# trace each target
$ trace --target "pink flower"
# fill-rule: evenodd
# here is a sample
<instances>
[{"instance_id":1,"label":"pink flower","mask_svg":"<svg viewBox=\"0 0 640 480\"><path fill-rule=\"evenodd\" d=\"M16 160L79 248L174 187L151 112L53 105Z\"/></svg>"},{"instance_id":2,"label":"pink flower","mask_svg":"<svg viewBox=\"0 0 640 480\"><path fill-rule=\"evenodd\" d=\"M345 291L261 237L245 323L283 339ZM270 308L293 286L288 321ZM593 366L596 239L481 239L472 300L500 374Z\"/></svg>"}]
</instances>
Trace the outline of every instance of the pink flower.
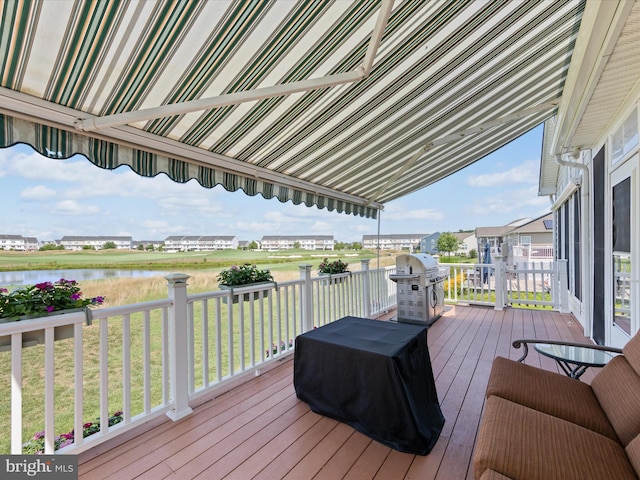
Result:
<instances>
[{"instance_id":1,"label":"pink flower","mask_svg":"<svg viewBox=\"0 0 640 480\"><path fill-rule=\"evenodd\" d=\"M54 311L55 307L50 305L46 306L46 311L49 312L50 312Z\"/></svg>"}]
</instances>

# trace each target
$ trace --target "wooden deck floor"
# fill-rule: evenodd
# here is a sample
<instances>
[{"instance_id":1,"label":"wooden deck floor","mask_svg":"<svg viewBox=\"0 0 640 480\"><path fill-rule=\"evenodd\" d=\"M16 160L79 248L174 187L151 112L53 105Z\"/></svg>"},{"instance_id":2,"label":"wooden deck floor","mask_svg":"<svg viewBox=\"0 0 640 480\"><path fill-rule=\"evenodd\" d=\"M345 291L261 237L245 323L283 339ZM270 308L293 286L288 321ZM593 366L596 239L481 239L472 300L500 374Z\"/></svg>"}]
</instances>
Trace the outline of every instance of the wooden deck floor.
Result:
<instances>
[{"instance_id":1,"label":"wooden deck floor","mask_svg":"<svg viewBox=\"0 0 640 480\"><path fill-rule=\"evenodd\" d=\"M514 309L498 312L486 307L448 306L445 315L429 328L428 341L438 394L446 423L436 446L426 457L398 452L374 441L339 422L316 414L295 396L293 385L293 361L291 357L273 369L196 408L191 416L175 423L168 420L151 430L120 445L97 448L79 455L79 479L204 479L378 479L473 479L470 464L477 430L484 402L484 393L493 358L498 355L517 359L522 351L511 348L511 342L517 338L550 338L588 342L574 316L550 312ZM554 362L531 351L527 363L558 371ZM593 377L589 370L582 379L587 382Z\"/></svg>"}]
</instances>

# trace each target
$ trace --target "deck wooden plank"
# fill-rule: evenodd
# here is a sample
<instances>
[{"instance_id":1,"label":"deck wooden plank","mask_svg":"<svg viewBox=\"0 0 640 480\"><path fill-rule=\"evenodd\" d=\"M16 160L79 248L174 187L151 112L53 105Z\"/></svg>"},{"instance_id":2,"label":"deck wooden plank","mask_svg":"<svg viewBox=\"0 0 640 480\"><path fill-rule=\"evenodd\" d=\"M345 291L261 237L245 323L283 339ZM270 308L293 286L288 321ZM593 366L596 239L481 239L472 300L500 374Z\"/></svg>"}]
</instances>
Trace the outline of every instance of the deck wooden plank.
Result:
<instances>
[{"instance_id":1,"label":"deck wooden plank","mask_svg":"<svg viewBox=\"0 0 640 480\"><path fill-rule=\"evenodd\" d=\"M367 447L363 453L356 462L343 478L346 480L370 480L374 478L387 457L391 452L390 448L377 442L372 441Z\"/></svg>"},{"instance_id":2,"label":"deck wooden plank","mask_svg":"<svg viewBox=\"0 0 640 480\"><path fill-rule=\"evenodd\" d=\"M310 477L315 477L323 467L344 444L353 433L353 429L347 425L339 422L334 429L324 438L298 463L283 477L283 480L295 480L299 478Z\"/></svg>"},{"instance_id":3,"label":"deck wooden plank","mask_svg":"<svg viewBox=\"0 0 640 480\"><path fill-rule=\"evenodd\" d=\"M176 472L175 478L187 478L214 479L225 478L245 462L248 457L257 464L253 467L258 471L250 478L254 478L275 459L308 432L320 424L328 429L335 427L336 422L325 418L312 412L307 409L306 413L295 421L289 424L285 419L286 428L268 438L262 435L262 446L257 450L250 445L243 445L219 459L210 460L205 456L198 457L197 462L191 462ZM322 431L326 433L327 429Z\"/></svg>"},{"instance_id":4,"label":"deck wooden plank","mask_svg":"<svg viewBox=\"0 0 640 480\"><path fill-rule=\"evenodd\" d=\"M481 379L481 372L478 371L479 359L486 337L490 329L490 322L485 321L485 312L481 315L477 315L474 320L477 327L473 331L473 337L468 336L468 345L463 362L459 371L454 380L453 388L449 393L454 395L454 404L451 409L457 412L451 434L435 478L464 478L472 453L477 425L471 420L478 417L482 406L488 373Z\"/></svg>"},{"instance_id":5,"label":"deck wooden plank","mask_svg":"<svg viewBox=\"0 0 640 480\"><path fill-rule=\"evenodd\" d=\"M552 338L588 342L574 316L549 311L508 309L499 312L489 307L447 306L444 316L429 328L428 341L438 396L445 419L443 431L432 451L425 456L397 452L357 432L347 425L311 412L307 404L296 398L293 386L293 358L279 362L275 368L195 407L192 415L178 422L166 420L149 431L135 435L122 444L112 441L80 455L79 479L181 479L315 479L320 480L353 479L372 480L419 479L474 480L471 465L473 450L484 403L484 395L493 360L498 355L516 359L523 353L510 345L517 338ZM556 363L531 349L526 363L557 371ZM584 377L588 381L597 370L591 368Z\"/></svg>"},{"instance_id":6,"label":"deck wooden plank","mask_svg":"<svg viewBox=\"0 0 640 480\"><path fill-rule=\"evenodd\" d=\"M265 390L241 389L232 395L222 395L199 407L200 416L190 416L176 423L168 421L155 429L153 435L142 435L122 445L112 448L102 455L79 465L79 475L92 473L90 478L105 478L117 472L121 475L134 475L142 473L140 458L144 458L145 462L162 461L171 453L200 438L215 426L233 419L238 415L263 401L263 395L273 395L290 384L290 371L282 370L268 377L256 379L254 387ZM202 422L203 417L208 419ZM125 473L125 469L130 473Z\"/></svg>"},{"instance_id":7,"label":"deck wooden plank","mask_svg":"<svg viewBox=\"0 0 640 480\"><path fill-rule=\"evenodd\" d=\"M313 478L313 480L331 480L344 478L372 441L370 438L356 431L355 430L342 447L334 455Z\"/></svg>"},{"instance_id":8,"label":"deck wooden plank","mask_svg":"<svg viewBox=\"0 0 640 480\"><path fill-rule=\"evenodd\" d=\"M262 479L266 480L275 478L282 479L307 455L327 436L336 428L338 427L340 422L327 417L322 417L319 421L293 442L276 457L266 467L253 477L257 480Z\"/></svg>"},{"instance_id":9,"label":"deck wooden plank","mask_svg":"<svg viewBox=\"0 0 640 480\"><path fill-rule=\"evenodd\" d=\"M173 471L177 471L184 462L194 466L198 463L193 461L197 456L205 452L208 454L211 447L215 446L228 437L231 438L220 447L215 450L216 455L221 455L241 443L241 437L237 436L237 431L253 418L260 417L264 422L278 417L278 412L269 416L265 414L269 408L282 402L287 396L291 396L291 392L287 392L285 388L290 386L290 381L288 377L283 378L259 394L254 394L246 399L229 397L216 404L221 412L196 425L192 425L188 422L180 429L181 435L157 446L155 440L149 445L143 445L137 449L147 451L143 461L139 461L126 465L122 465L121 469L111 474L117 479L136 478L147 470L149 464L159 459ZM127 458L139 452L126 453Z\"/></svg>"},{"instance_id":10,"label":"deck wooden plank","mask_svg":"<svg viewBox=\"0 0 640 480\"><path fill-rule=\"evenodd\" d=\"M394 480L404 477L413 460L414 456L409 454L391 450L378 472L373 478L376 480Z\"/></svg>"}]
</instances>

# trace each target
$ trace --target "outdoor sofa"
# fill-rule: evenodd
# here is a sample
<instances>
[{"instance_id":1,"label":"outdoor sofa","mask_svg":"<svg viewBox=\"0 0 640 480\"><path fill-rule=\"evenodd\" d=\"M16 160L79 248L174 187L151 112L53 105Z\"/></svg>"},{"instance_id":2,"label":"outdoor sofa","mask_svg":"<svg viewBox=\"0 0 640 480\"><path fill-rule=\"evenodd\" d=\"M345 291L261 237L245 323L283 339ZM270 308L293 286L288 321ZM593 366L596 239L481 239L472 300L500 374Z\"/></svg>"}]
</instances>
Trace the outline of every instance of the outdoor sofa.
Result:
<instances>
[{"instance_id":1,"label":"outdoor sofa","mask_svg":"<svg viewBox=\"0 0 640 480\"><path fill-rule=\"evenodd\" d=\"M589 385L573 378L500 357L494 359L486 393L486 401L473 459L475 480L541 480L636 479L640 477L640 333L637 333L616 357L598 372Z\"/></svg>"}]
</instances>

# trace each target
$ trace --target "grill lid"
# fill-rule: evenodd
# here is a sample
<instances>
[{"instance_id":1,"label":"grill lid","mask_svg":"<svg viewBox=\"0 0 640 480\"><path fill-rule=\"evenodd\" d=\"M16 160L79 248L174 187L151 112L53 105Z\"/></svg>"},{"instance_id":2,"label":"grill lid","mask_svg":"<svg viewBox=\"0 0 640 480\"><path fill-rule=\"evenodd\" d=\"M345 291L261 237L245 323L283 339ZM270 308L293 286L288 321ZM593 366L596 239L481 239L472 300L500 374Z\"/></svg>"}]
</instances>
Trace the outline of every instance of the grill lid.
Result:
<instances>
[{"instance_id":1,"label":"grill lid","mask_svg":"<svg viewBox=\"0 0 640 480\"><path fill-rule=\"evenodd\" d=\"M438 277L440 273L437 260L430 255L421 253L419 254L408 254L398 255L396 258L396 275L425 275L429 278Z\"/></svg>"}]
</instances>

